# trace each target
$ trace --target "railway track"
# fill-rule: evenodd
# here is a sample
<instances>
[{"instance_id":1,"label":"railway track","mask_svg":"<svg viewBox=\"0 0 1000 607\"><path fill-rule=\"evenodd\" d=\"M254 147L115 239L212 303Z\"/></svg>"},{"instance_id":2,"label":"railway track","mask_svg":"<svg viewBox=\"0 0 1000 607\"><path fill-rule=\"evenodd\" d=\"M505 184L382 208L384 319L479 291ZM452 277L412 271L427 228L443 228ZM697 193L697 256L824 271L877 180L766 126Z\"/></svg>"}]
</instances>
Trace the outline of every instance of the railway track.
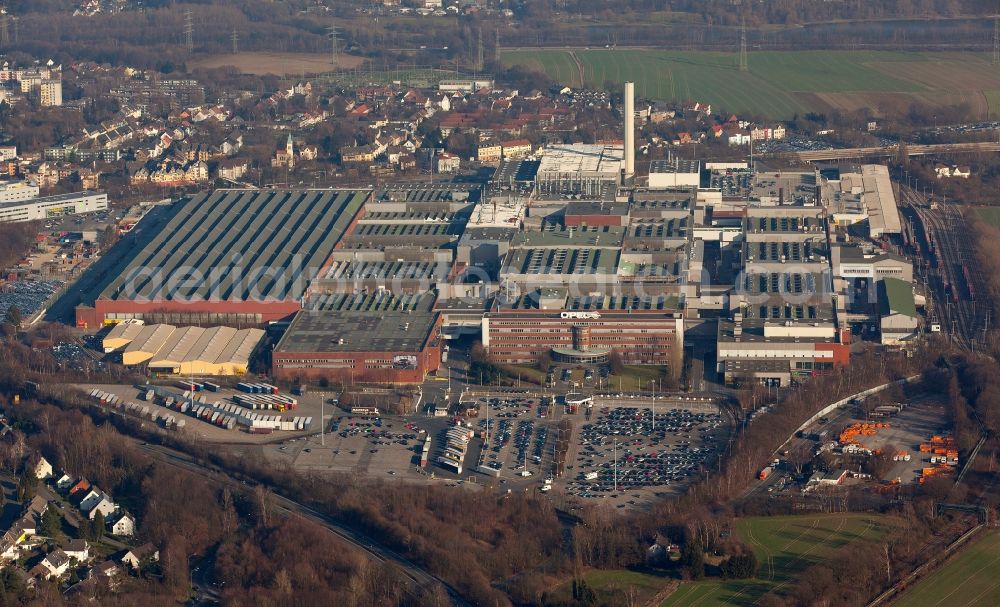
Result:
<instances>
[{"instance_id":1,"label":"railway track","mask_svg":"<svg viewBox=\"0 0 1000 607\"><path fill-rule=\"evenodd\" d=\"M364 553L373 560L382 563L389 562L394 564L409 586L408 590L415 594L421 589L438 584L446 590L453 605L460 607L473 607L456 589L442 579L391 549L379 544L376 540L322 512L273 492L271 498L276 509L301 516L323 526L345 543L351 545ZM210 480L214 483L232 485L238 489L242 486L238 481L222 471L210 470L187 454L159 445L144 443L138 447L151 457L169 466L181 468Z\"/></svg>"},{"instance_id":2,"label":"railway track","mask_svg":"<svg viewBox=\"0 0 1000 607\"><path fill-rule=\"evenodd\" d=\"M982 332L986 325L987 305L973 298L986 292L978 274L965 272L965 268L975 266L973 246L968 236L968 226L959 209L951 204L938 209L930 209L924 196L914 190L900 185L900 198L903 203L911 206L923 225L928 249L932 248L938 263L929 267L927 277L928 295L933 298L933 306L941 321L943 330L948 333L952 342L960 348L973 351L980 345Z\"/></svg>"}]
</instances>

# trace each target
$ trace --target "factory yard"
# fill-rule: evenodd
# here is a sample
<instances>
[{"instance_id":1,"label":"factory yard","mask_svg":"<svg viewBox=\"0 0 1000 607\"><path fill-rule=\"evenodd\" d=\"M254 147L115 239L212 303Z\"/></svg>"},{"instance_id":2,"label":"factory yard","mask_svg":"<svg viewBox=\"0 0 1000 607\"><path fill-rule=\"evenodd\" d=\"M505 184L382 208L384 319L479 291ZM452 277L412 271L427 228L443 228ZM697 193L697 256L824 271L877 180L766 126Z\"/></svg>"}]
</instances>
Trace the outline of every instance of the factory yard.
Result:
<instances>
[{"instance_id":1,"label":"factory yard","mask_svg":"<svg viewBox=\"0 0 1000 607\"><path fill-rule=\"evenodd\" d=\"M883 422L888 427L883 427L874 435L857 437L862 446L873 451L890 451L905 452L911 456L910 461L897 461L881 480L891 481L898 478L901 483L916 482L922 469L931 465L928 454L920 452L919 445L935 435L947 435L949 430L943 404L936 395L924 395L913 397L901 412ZM861 423L861 419L854 419L851 423Z\"/></svg>"},{"instance_id":2,"label":"factory yard","mask_svg":"<svg viewBox=\"0 0 1000 607\"><path fill-rule=\"evenodd\" d=\"M141 389L132 385L109 385L88 384L75 386L87 395L84 399L91 404L97 402L88 395L95 389L116 397L121 401L148 407L148 413L144 418L152 424L152 413L158 414L160 420L172 415L177 421L185 420L184 426L176 431L183 432L187 436L211 443L254 444L273 442L280 438L300 437L311 432L317 432L319 427L320 398L318 394L297 397L299 406L294 410L283 413L273 410L259 412L269 414L290 420L297 417L313 417L314 422L311 430L284 431L276 430L270 433L253 434L248 432L246 427L236 426L232 429L227 429L203 419L198 419L189 414L164 406L162 398L152 402L144 400L147 391L145 387ZM234 396L247 394L232 389L222 388L217 392L196 392L195 398L204 396L208 404L217 401L232 405ZM151 386L163 392L168 392L179 400L183 400L183 388L169 382L162 385ZM326 412L328 418L332 410L328 408ZM126 411L126 415L135 415Z\"/></svg>"}]
</instances>

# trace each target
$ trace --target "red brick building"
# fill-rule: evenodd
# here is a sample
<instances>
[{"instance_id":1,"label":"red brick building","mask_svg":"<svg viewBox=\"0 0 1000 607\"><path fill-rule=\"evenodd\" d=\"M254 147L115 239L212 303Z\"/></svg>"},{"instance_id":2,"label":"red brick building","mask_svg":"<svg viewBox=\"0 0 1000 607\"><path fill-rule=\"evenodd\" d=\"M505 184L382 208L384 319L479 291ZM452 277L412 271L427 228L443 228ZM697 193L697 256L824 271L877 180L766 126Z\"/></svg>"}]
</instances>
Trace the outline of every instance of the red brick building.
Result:
<instances>
[{"instance_id":1,"label":"red brick building","mask_svg":"<svg viewBox=\"0 0 1000 607\"><path fill-rule=\"evenodd\" d=\"M619 353L625 364L667 365L679 371L683 354L684 332L682 313L672 309L554 310L522 309L502 309L485 314L483 322L483 342L492 358L501 363L521 364L534 362L540 353L548 353L556 360L568 362L605 362L612 351Z\"/></svg>"}]
</instances>

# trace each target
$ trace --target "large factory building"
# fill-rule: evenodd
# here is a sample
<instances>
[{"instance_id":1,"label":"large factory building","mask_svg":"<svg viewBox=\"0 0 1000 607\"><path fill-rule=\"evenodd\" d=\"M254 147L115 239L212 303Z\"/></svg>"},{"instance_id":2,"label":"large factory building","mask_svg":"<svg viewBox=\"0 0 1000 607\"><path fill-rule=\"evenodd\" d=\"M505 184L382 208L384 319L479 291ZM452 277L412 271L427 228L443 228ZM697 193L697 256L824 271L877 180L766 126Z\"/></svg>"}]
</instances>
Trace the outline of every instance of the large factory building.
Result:
<instances>
[{"instance_id":1,"label":"large factory building","mask_svg":"<svg viewBox=\"0 0 1000 607\"><path fill-rule=\"evenodd\" d=\"M635 297L616 295L569 297L565 288L543 288L525 295L510 303L498 303L482 318L482 341L492 358L498 362L515 364L532 363L544 352L557 361L575 363L601 363L607 361L612 352L618 353L625 364L667 365L675 372L679 372L683 354L684 333L683 316L679 309L677 298L669 296Z\"/></svg>"},{"instance_id":2,"label":"large factory building","mask_svg":"<svg viewBox=\"0 0 1000 607\"><path fill-rule=\"evenodd\" d=\"M272 369L275 379L298 382L325 380L349 384L365 382L391 384L405 384L420 383L427 373L437 370L441 362L440 317L433 309L435 297L431 294L395 296L383 293L368 294L330 294L313 297L305 310L297 315L274 350L272 357Z\"/></svg>"},{"instance_id":3,"label":"large factory building","mask_svg":"<svg viewBox=\"0 0 1000 607\"><path fill-rule=\"evenodd\" d=\"M352 228L370 192L349 190L219 190L196 195L173 206L160 224L143 230L151 235L135 245L116 268L106 269L91 288L99 292L91 305L82 305L76 308L76 325L85 329L136 318L151 322L182 324L219 324L250 326L290 317L301 308L301 301L312 278L323 271L340 237Z\"/></svg>"}]
</instances>

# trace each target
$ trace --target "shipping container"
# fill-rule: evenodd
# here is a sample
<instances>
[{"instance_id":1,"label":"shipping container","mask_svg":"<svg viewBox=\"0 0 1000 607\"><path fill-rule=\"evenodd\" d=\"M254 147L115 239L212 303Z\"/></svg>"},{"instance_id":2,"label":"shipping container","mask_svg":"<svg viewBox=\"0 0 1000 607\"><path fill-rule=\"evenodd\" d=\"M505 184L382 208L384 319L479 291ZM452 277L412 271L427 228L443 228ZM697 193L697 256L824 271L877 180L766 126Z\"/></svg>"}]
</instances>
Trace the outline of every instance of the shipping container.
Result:
<instances>
[{"instance_id":1,"label":"shipping container","mask_svg":"<svg viewBox=\"0 0 1000 607\"><path fill-rule=\"evenodd\" d=\"M265 427L251 427L249 431L252 434L273 434L273 429Z\"/></svg>"},{"instance_id":2,"label":"shipping container","mask_svg":"<svg viewBox=\"0 0 1000 607\"><path fill-rule=\"evenodd\" d=\"M212 392L217 392L222 388L218 384L211 382L206 381L202 384L205 389Z\"/></svg>"}]
</instances>

